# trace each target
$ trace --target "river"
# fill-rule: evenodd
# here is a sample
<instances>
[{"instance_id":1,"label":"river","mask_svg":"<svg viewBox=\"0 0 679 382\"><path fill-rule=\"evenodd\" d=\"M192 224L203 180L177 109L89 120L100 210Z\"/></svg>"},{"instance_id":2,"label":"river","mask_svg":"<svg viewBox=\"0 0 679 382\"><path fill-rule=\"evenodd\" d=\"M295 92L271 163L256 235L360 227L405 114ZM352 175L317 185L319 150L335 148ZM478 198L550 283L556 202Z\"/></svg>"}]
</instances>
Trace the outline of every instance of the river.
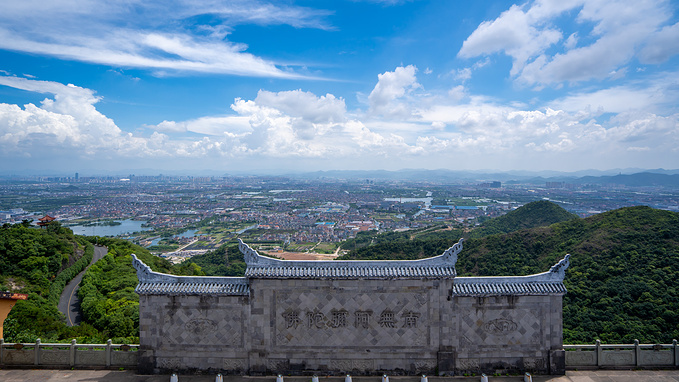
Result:
<instances>
[{"instance_id":1,"label":"river","mask_svg":"<svg viewBox=\"0 0 679 382\"><path fill-rule=\"evenodd\" d=\"M101 225L97 226L86 226L78 225L66 227L72 230L74 234L78 235L95 236L109 236L109 237L121 235L130 234L134 232L151 230L151 227L143 227L141 226L147 222L145 221L127 219L125 220L115 220L121 223L120 225L110 226L105 226Z\"/></svg>"}]
</instances>

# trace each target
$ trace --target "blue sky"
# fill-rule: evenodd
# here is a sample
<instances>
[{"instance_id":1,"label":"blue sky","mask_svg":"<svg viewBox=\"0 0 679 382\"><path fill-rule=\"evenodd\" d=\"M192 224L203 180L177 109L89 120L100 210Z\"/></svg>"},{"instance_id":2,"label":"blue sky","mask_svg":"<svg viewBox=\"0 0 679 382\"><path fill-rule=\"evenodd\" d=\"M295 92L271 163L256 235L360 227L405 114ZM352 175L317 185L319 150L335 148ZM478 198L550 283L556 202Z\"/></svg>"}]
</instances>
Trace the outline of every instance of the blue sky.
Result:
<instances>
[{"instance_id":1,"label":"blue sky","mask_svg":"<svg viewBox=\"0 0 679 382\"><path fill-rule=\"evenodd\" d=\"M258 171L276 172L341 169L446 168L456 170L575 170L625 168L679 168L679 3L670 1L574 0L513 2L509 1L262 1L218 0L126 1L80 0L11 0L0 3L0 171L7 173L29 170L50 172L145 171L213 172Z\"/></svg>"}]
</instances>

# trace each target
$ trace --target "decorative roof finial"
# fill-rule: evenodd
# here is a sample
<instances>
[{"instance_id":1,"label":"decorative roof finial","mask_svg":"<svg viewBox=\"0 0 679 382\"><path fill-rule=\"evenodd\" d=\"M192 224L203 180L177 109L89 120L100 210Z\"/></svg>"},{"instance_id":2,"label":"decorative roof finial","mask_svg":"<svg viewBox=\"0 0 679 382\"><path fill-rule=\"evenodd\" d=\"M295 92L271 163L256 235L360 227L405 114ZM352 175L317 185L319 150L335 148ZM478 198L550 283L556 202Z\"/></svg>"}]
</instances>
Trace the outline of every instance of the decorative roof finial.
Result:
<instances>
[{"instance_id":1,"label":"decorative roof finial","mask_svg":"<svg viewBox=\"0 0 679 382\"><path fill-rule=\"evenodd\" d=\"M565 270L569 267L570 263L569 261L570 255L571 254L566 254L565 257L558 262L550 268L549 273L556 274L562 281L565 277Z\"/></svg>"},{"instance_id":2,"label":"decorative roof finial","mask_svg":"<svg viewBox=\"0 0 679 382\"><path fill-rule=\"evenodd\" d=\"M152 271L150 267L137 258L135 254L131 254L133 267L136 269L138 279L141 283L151 278Z\"/></svg>"},{"instance_id":3,"label":"decorative roof finial","mask_svg":"<svg viewBox=\"0 0 679 382\"><path fill-rule=\"evenodd\" d=\"M460 237L460 240L455 244L446 250L442 255L443 259L447 262L452 263L453 267L456 263L458 258L458 254L462 251L464 239Z\"/></svg>"},{"instance_id":4,"label":"decorative roof finial","mask_svg":"<svg viewBox=\"0 0 679 382\"><path fill-rule=\"evenodd\" d=\"M246 264L256 264L259 260L260 255L257 253L258 252L249 246L249 245L242 241L242 239L238 238L239 243L238 246L239 249L244 256L244 261L245 259Z\"/></svg>"}]
</instances>

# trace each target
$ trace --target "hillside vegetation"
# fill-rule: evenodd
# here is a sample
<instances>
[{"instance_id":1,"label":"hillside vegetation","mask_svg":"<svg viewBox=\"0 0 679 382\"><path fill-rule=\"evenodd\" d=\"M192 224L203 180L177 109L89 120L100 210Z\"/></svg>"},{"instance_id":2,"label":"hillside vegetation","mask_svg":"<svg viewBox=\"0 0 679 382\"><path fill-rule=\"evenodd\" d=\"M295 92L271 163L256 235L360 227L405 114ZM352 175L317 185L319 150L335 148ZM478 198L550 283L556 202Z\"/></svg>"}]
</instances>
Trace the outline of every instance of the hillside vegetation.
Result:
<instances>
[{"instance_id":1,"label":"hillside vegetation","mask_svg":"<svg viewBox=\"0 0 679 382\"><path fill-rule=\"evenodd\" d=\"M566 274L565 284L569 292L564 298L564 343L590 343L599 338L605 343L630 343L635 339L648 343L669 343L679 336L679 288L676 281L679 277L679 214L645 207L624 208L600 214L584 219L575 218L549 201L528 204L502 217L491 220L477 232L470 233L455 268L460 276L474 276L526 275L545 271L567 253L571 253L571 265ZM422 237L407 243L405 236L400 236L390 243L374 243L351 252L344 258L359 259L386 259L390 252L397 254L391 258L418 258L437 255L454 243L458 237ZM558 220L562 222L546 226L520 229L525 218L532 225ZM488 234L490 228L506 233Z\"/></svg>"},{"instance_id":2,"label":"hillside vegetation","mask_svg":"<svg viewBox=\"0 0 679 382\"><path fill-rule=\"evenodd\" d=\"M469 236L473 238L477 238L493 234L506 233L512 232L523 229L546 226L553 224L578 218L578 216L567 211L556 204L548 201L536 201L527 204L502 216L485 221L479 228L473 230Z\"/></svg>"},{"instance_id":3,"label":"hillside vegetation","mask_svg":"<svg viewBox=\"0 0 679 382\"><path fill-rule=\"evenodd\" d=\"M679 337L679 289L676 281L679 277L679 214L645 207L632 207L607 212L584 219L577 219L545 227L519 231L504 235L493 235L467 242L457 264L459 275L523 275L545 271L567 253L571 253L571 265L566 274L565 284L569 292L564 298L564 342L569 343L589 343L599 338L605 343L630 343L635 339L648 343L668 343Z\"/></svg>"},{"instance_id":4,"label":"hillside vegetation","mask_svg":"<svg viewBox=\"0 0 679 382\"><path fill-rule=\"evenodd\" d=\"M39 337L45 341L75 338L81 338L88 328L70 328L65 325L63 315L56 309L59 297L67 283L87 266L92 259L94 247L84 239L74 236L70 230L62 227L57 223L53 223L43 230L31 226L29 221L19 224L4 224L0 230L0 290L8 290L28 294L28 299L17 302L4 324L4 338L6 342L31 342Z\"/></svg>"},{"instance_id":5,"label":"hillside vegetation","mask_svg":"<svg viewBox=\"0 0 679 382\"><path fill-rule=\"evenodd\" d=\"M0 289L29 294L29 299L17 302L4 324L4 341L9 342L34 342L38 337L44 342L67 342L74 338L81 343L102 343L111 338L115 342L138 343L138 296L134 291L137 284L136 272L132 266L130 253L134 253L154 270L160 272L190 275L202 275L200 268L194 264L174 266L166 260L152 255L145 249L123 240L103 238L74 236L71 230L63 227L58 223L52 223L45 229L35 228L26 223L12 225L6 224L0 230ZM94 248L88 239L107 246L109 250L107 255L88 270L83 278L79 292L84 322L78 326L68 327L65 323L65 317L57 309L58 300L66 284L85 268L92 260Z\"/></svg>"},{"instance_id":6,"label":"hillside vegetation","mask_svg":"<svg viewBox=\"0 0 679 382\"><path fill-rule=\"evenodd\" d=\"M132 264L130 255L133 253L153 270L159 272L186 275L205 275L197 265L188 263L182 266L173 265L165 259L153 255L142 247L120 239L96 238L99 243L108 246L108 254L88 269L83 278L78 294L81 300L81 305L84 321L93 326L98 332L98 338L103 339L109 338L118 343L138 343L139 329L139 297L134 291L138 283L136 272Z\"/></svg>"},{"instance_id":7,"label":"hillside vegetation","mask_svg":"<svg viewBox=\"0 0 679 382\"><path fill-rule=\"evenodd\" d=\"M648 343L669 343L679 335L679 214L645 207L622 208L583 219L576 218L549 202L529 203L502 218L492 219L476 231L466 233L438 226L420 230L389 234L365 233L342 246L351 250L345 259L414 259L441 254L464 234L468 237L457 263L458 275L524 275L546 271L567 253L571 253L571 265L566 274L565 284L569 292L564 298L564 343L590 343L599 338L605 343L630 343L635 339ZM109 253L87 271L79 292L85 323L73 328L66 327L52 297L59 294L64 281L87 263L93 246L58 225L42 230L19 224L0 228L0 283L2 287L29 294L29 300L18 302L5 324L5 341L33 342L38 337L45 341L102 342L111 337L116 342L138 342L138 297L134 291L137 282L136 273L131 264L130 254L134 253L155 271L187 275L243 275L245 263L234 242L180 265L174 265L129 242L115 239L90 238L108 246Z\"/></svg>"},{"instance_id":8,"label":"hillside vegetation","mask_svg":"<svg viewBox=\"0 0 679 382\"><path fill-rule=\"evenodd\" d=\"M208 276L243 276L245 272L246 266L243 255L239 250L236 241L224 244L215 250L206 253L201 255L197 255L182 264L196 264Z\"/></svg>"}]
</instances>

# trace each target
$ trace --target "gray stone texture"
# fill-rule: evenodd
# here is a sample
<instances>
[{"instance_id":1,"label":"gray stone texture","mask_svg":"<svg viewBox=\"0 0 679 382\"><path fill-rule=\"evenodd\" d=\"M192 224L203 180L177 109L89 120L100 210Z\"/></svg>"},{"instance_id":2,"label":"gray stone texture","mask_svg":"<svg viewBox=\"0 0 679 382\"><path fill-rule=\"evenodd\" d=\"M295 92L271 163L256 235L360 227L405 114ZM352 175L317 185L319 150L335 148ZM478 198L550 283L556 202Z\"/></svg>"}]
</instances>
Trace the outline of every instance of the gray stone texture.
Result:
<instances>
[{"instance_id":1,"label":"gray stone texture","mask_svg":"<svg viewBox=\"0 0 679 382\"><path fill-rule=\"evenodd\" d=\"M531 371L539 373L560 373L565 369L558 359L562 339L561 296L450 296L453 280L420 280L406 279L378 280L250 279L250 296L169 295L140 295L140 371L145 372L166 372L182 370L202 370L232 373L286 373L371 374L387 371L403 374Z\"/></svg>"},{"instance_id":2,"label":"gray stone texture","mask_svg":"<svg viewBox=\"0 0 679 382\"><path fill-rule=\"evenodd\" d=\"M172 276L154 272L134 256L133 260L140 282L136 290L140 295L140 372L165 372L190 370L219 371L228 373L335 374L415 374L483 372L500 373L529 371L561 374L565 373L565 356L562 346L562 295L566 292L562 282L569 260L568 254L547 272L521 277L455 277L455 262L464 242L460 241L441 255L426 259L406 261L286 261L261 256L244 242L238 244L248 266L245 278L221 278Z\"/></svg>"}]
</instances>

